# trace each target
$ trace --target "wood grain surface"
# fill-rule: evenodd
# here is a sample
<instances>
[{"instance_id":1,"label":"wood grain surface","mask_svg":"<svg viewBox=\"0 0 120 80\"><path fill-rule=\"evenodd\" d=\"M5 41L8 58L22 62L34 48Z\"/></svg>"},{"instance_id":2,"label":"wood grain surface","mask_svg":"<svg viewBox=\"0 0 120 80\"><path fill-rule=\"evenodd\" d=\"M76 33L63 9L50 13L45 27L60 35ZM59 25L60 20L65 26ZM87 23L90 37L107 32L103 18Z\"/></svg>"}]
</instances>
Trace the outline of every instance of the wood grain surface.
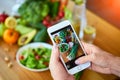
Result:
<instances>
[{"instance_id":1,"label":"wood grain surface","mask_svg":"<svg viewBox=\"0 0 120 80\"><path fill-rule=\"evenodd\" d=\"M97 35L95 39L94 44L106 51L107 51L114 55L119 56L120 56L120 30L118 29L114 26L110 24L101 18L89 11L87 11L87 17L88 25L94 26L96 29ZM86 69L88 70L85 70L81 78L81 80L113 80L117 79L117 77L113 75L110 75L102 74Z\"/></svg>"}]
</instances>

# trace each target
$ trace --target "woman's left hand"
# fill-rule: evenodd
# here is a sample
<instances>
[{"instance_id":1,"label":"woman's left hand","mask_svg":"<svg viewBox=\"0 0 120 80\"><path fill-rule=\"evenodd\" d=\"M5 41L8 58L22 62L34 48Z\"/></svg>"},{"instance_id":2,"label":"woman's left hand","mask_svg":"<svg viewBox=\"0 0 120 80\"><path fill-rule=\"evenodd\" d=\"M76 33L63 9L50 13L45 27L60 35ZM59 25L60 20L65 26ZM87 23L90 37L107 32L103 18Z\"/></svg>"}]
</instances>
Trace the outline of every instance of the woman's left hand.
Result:
<instances>
[{"instance_id":1,"label":"woman's left hand","mask_svg":"<svg viewBox=\"0 0 120 80\"><path fill-rule=\"evenodd\" d=\"M50 60L50 62L49 66L51 74L54 80L74 80L74 76L69 74L68 73L65 69L60 60L60 54L58 50L58 47L57 46L53 46L52 52Z\"/></svg>"}]
</instances>

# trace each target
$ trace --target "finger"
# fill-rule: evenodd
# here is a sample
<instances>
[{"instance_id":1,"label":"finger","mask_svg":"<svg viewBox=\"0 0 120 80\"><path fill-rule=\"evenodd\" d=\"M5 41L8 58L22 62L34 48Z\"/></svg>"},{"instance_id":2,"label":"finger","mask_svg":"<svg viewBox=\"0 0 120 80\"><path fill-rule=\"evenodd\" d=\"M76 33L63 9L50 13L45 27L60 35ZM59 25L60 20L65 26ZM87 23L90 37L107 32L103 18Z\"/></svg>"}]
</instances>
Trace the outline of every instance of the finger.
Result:
<instances>
[{"instance_id":1,"label":"finger","mask_svg":"<svg viewBox=\"0 0 120 80\"><path fill-rule=\"evenodd\" d=\"M92 51L91 44L86 43L82 41L82 43L83 47L87 54L91 54Z\"/></svg>"},{"instance_id":2,"label":"finger","mask_svg":"<svg viewBox=\"0 0 120 80\"><path fill-rule=\"evenodd\" d=\"M58 48L55 44L52 49L51 58L51 59L58 60L59 58L60 53L59 52Z\"/></svg>"},{"instance_id":3,"label":"finger","mask_svg":"<svg viewBox=\"0 0 120 80\"><path fill-rule=\"evenodd\" d=\"M77 64L82 64L87 62L92 61L91 55L89 55L81 57L74 62Z\"/></svg>"}]
</instances>

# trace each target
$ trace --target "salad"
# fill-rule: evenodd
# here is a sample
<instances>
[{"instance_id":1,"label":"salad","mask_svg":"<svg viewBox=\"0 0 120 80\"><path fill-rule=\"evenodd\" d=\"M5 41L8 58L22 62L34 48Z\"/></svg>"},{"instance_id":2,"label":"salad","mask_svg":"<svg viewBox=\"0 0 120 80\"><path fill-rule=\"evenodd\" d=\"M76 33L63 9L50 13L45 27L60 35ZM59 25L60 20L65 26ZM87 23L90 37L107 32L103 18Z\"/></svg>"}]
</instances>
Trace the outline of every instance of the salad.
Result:
<instances>
[{"instance_id":1,"label":"salad","mask_svg":"<svg viewBox=\"0 0 120 80\"><path fill-rule=\"evenodd\" d=\"M61 53L64 53L68 51L69 49L69 45L66 43L62 43L60 44L59 45L59 49Z\"/></svg>"},{"instance_id":2,"label":"salad","mask_svg":"<svg viewBox=\"0 0 120 80\"><path fill-rule=\"evenodd\" d=\"M19 56L19 60L21 64L29 68L34 69L41 69L49 67L48 66L51 53L51 49L43 47L31 48L30 47L22 51L20 55Z\"/></svg>"}]
</instances>

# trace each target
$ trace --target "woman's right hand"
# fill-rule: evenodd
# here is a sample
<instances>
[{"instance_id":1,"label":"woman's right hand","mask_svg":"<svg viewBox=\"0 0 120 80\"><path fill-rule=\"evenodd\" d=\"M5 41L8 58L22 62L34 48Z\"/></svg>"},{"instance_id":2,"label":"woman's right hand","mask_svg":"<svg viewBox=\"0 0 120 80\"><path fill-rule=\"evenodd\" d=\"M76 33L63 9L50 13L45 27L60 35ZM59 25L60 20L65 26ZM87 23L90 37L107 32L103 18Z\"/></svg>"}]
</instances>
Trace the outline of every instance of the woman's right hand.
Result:
<instances>
[{"instance_id":1,"label":"woman's right hand","mask_svg":"<svg viewBox=\"0 0 120 80\"><path fill-rule=\"evenodd\" d=\"M111 61L114 60L115 57L111 54L107 53L109 52L104 51L101 49L91 44L83 43L84 48L88 55L86 56L84 56L80 58L75 61L76 64L82 64L86 62L90 61L91 63L90 69L94 70L94 71L106 74L111 74L112 73L110 68L111 64Z\"/></svg>"}]
</instances>

